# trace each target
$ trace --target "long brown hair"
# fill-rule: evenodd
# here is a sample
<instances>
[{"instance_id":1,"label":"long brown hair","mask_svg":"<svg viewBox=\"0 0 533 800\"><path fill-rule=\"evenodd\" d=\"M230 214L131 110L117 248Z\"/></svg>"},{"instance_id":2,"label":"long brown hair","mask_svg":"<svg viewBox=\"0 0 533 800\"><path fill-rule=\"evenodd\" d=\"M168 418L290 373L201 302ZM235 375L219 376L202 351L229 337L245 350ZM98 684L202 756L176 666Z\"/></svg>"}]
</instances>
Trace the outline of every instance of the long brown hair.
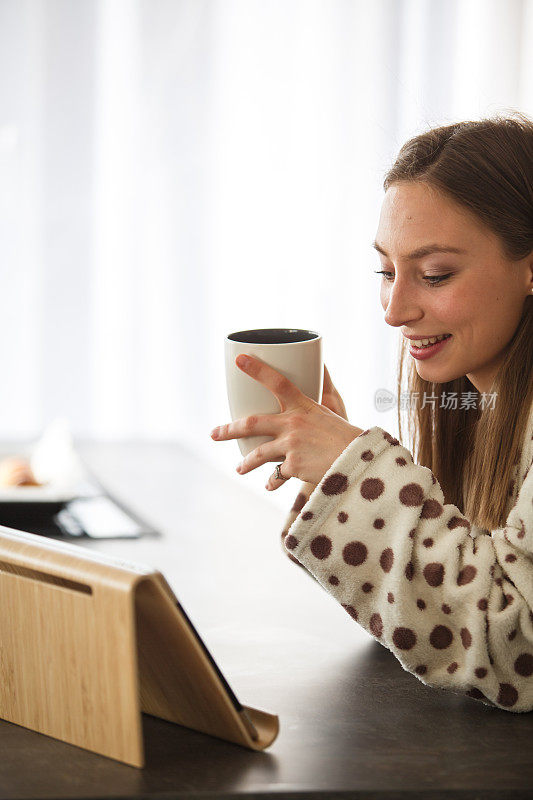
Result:
<instances>
[{"instance_id":1,"label":"long brown hair","mask_svg":"<svg viewBox=\"0 0 533 800\"><path fill-rule=\"evenodd\" d=\"M436 397L435 403L407 403L408 436L417 463L430 468L440 482L446 503L453 503L477 526L490 530L504 525L515 470L533 398L533 299L525 298L523 313L490 391L495 394L494 406L490 400L482 409L481 397L466 375L444 383L428 382L419 377L412 359L405 370L408 352L405 340L399 342L398 397L404 392L411 398ZM513 261L521 260L533 252L533 120L515 111L512 115L437 127L407 141L384 180L384 190L399 181L424 182L470 210L500 238L506 256ZM476 407L460 407L464 392L470 392ZM455 410L443 407L451 391L459 401ZM399 433L402 440L401 408L398 404ZM402 374L407 374L407 388L403 387Z\"/></svg>"}]
</instances>

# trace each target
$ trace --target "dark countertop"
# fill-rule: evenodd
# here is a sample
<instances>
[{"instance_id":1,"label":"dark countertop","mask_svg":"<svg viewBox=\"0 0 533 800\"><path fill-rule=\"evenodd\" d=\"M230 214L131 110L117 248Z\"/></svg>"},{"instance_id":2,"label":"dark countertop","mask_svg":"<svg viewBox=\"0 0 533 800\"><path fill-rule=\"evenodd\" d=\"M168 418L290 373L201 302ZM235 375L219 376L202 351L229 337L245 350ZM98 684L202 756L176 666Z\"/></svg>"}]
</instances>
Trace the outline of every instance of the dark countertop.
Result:
<instances>
[{"instance_id":1,"label":"dark countertop","mask_svg":"<svg viewBox=\"0 0 533 800\"><path fill-rule=\"evenodd\" d=\"M161 531L161 536L130 540L75 540L81 545L161 569L240 701L280 716L280 735L267 751L257 753L143 714L147 765L142 771L6 722L0 722L0 800L35 798L263 798L418 798L476 800L487 798L533 798L533 759L528 755L533 737L533 715L502 711L457 694L427 687L405 670L386 648L369 636L315 581L285 556L279 541L284 515L249 491L175 444L84 443L79 450L106 486ZM289 506L294 496L288 485L286 493Z\"/></svg>"}]
</instances>

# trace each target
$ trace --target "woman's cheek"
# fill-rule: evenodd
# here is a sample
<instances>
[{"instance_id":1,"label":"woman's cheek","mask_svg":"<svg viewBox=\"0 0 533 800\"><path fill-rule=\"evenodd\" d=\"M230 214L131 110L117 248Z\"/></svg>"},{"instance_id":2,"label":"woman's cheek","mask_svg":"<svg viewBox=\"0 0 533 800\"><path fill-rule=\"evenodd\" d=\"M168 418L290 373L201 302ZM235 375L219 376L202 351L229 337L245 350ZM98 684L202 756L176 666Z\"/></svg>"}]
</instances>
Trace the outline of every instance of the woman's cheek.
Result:
<instances>
[{"instance_id":1,"label":"woman's cheek","mask_svg":"<svg viewBox=\"0 0 533 800\"><path fill-rule=\"evenodd\" d=\"M451 325L460 325L465 319L467 320L472 317L472 309L478 301L473 299L465 303L463 298L460 294L453 292L444 292L436 298L435 308L435 312L443 320L448 320Z\"/></svg>"}]
</instances>

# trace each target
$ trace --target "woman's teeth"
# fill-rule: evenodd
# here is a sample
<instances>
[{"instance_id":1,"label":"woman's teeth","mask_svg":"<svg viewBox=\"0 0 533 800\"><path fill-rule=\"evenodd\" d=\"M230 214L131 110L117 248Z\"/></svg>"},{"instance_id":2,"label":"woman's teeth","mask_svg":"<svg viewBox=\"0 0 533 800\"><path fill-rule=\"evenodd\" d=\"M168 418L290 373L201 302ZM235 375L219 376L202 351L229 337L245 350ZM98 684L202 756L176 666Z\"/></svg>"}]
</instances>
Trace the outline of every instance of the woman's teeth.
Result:
<instances>
[{"instance_id":1,"label":"woman's teeth","mask_svg":"<svg viewBox=\"0 0 533 800\"><path fill-rule=\"evenodd\" d=\"M439 336L428 339L416 340L411 340L411 344L416 347L421 348L419 347L424 347L435 343L445 338L448 338L452 334L444 334Z\"/></svg>"}]
</instances>

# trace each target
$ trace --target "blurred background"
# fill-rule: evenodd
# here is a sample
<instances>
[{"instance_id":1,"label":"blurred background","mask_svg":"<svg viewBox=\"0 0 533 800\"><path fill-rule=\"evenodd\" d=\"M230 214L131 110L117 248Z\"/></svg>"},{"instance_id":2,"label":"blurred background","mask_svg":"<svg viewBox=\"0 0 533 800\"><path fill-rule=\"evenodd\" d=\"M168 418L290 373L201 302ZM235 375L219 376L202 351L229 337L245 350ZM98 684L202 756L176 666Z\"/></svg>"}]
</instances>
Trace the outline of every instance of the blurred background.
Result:
<instances>
[{"instance_id":1,"label":"blurred background","mask_svg":"<svg viewBox=\"0 0 533 800\"><path fill-rule=\"evenodd\" d=\"M0 355L3 389L0 395L0 439L32 439L56 416L67 418L75 438L177 441L276 504L291 504L295 480L268 494L263 488L273 463L240 478L233 470L241 458L236 442L213 443L210 429L229 420L224 371L224 338L229 332L256 327L301 327L319 331L324 336L324 358L353 424L363 428L378 425L396 435L396 411L378 412L373 403L377 389L395 391L398 332L385 324L379 298L378 260L371 246L377 226L384 175L405 139L431 126L513 110L533 114L533 0L116 0L0 0Z\"/></svg>"}]
</instances>

